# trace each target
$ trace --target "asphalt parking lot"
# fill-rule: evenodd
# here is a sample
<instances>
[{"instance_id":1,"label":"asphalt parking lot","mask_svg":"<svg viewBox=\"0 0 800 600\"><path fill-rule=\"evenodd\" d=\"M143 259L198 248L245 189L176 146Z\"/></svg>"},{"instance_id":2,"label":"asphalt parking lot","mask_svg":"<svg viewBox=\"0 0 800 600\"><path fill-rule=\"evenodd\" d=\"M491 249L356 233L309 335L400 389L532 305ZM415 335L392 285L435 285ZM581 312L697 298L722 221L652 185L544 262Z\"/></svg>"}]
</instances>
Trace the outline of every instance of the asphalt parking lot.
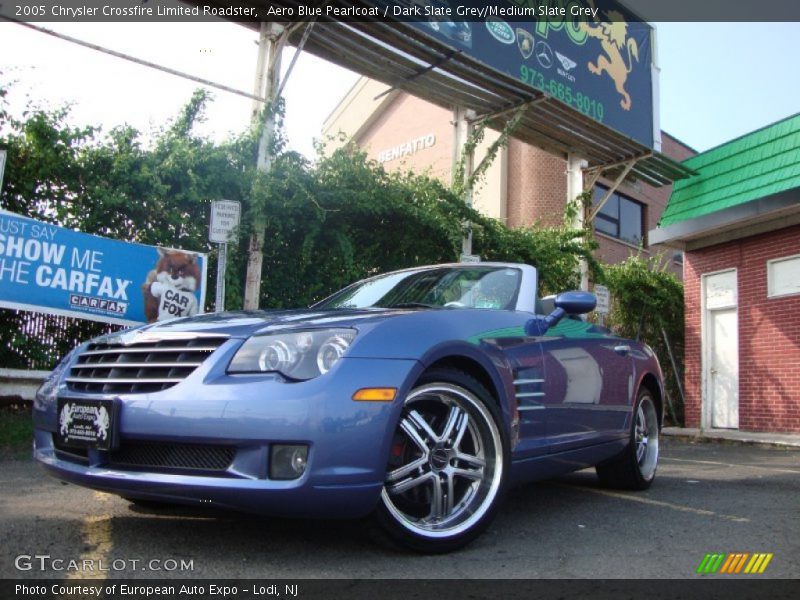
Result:
<instances>
[{"instance_id":1,"label":"asphalt parking lot","mask_svg":"<svg viewBox=\"0 0 800 600\"><path fill-rule=\"evenodd\" d=\"M599 487L594 471L584 471L553 481L530 485L511 491L499 515L487 533L463 551L443 556L419 556L377 544L363 522L278 520L187 509L142 510L117 497L62 484L48 476L30 460L3 460L0 466L0 578L129 577L268 578L692 578L705 553L773 553L765 574L740 577L798 578L800 572L800 451L714 443L693 444L669 439L664 441L657 482L645 493L611 491ZM99 573L58 571L52 565L86 559L123 568ZM155 559L162 572L143 570L143 566ZM18 559L24 556L49 555L50 559ZM179 570L181 561L192 564L192 570Z\"/></svg>"}]
</instances>

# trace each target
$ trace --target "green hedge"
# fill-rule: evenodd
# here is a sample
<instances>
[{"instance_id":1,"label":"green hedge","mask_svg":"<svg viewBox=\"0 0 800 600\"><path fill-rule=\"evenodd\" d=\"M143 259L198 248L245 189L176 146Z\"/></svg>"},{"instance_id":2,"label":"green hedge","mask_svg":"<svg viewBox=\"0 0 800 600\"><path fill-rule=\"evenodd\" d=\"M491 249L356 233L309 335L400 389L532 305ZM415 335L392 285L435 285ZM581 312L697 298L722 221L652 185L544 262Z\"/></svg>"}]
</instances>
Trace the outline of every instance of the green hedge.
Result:
<instances>
[{"instance_id":1,"label":"green hedge","mask_svg":"<svg viewBox=\"0 0 800 600\"><path fill-rule=\"evenodd\" d=\"M683 404L676 380L683 374L684 354L684 318L683 285L666 267L662 256L654 256L646 259L638 256L632 256L624 262L604 267L604 281L612 295L612 305L609 320L610 326L621 335L632 338L639 338L649 344L657 354L664 373L669 397L676 417L670 421L683 422ZM662 331L666 333L671 349L679 370L678 375L674 372Z\"/></svg>"},{"instance_id":2,"label":"green hedge","mask_svg":"<svg viewBox=\"0 0 800 600\"><path fill-rule=\"evenodd\" d=\"M241 308L249 236L255 222L266 228L261 306L267 308L307 306L357 279L398 268L458 260L466 222L473 231L473 251L488 260L529 263L539 269L541 295L578 288L578 259L587 259L597 281L605 281L616 299L610 321L623 335L636 336L641 314L645 315L642 337L656 348L666 372L669 366L659 332L663 323L680 359L682 363L682 292L680 283L653 262L633 258L620 265L600 267L591 256L596 244L588 232L564 227L512 229L467 207L457 195L430 176L390 172L358 150L346 147L311 161L285 150L280 135L275 143L277 157L269 174L255 172L256 133L250 131L218 144L194 134L193 126L202 116L208 95L198 91L173 121L154 133L148 143L137 130L123 126L105 134L96 127L70 127L65 111L32 110L22 119L12 119L4 110L4 90L0 89L0 114L6 121L0 140L9 153L0 205L7 210L107 237L210 253L209 282L215 281L215 246L206 241L210 201L222 198L242 201L244 216L238 244L232 244L226 280L226 307ZM0 361L6 367L49 368L78 341L111 329L95 323L0 310Z\"/></svg>"}]
</instances>

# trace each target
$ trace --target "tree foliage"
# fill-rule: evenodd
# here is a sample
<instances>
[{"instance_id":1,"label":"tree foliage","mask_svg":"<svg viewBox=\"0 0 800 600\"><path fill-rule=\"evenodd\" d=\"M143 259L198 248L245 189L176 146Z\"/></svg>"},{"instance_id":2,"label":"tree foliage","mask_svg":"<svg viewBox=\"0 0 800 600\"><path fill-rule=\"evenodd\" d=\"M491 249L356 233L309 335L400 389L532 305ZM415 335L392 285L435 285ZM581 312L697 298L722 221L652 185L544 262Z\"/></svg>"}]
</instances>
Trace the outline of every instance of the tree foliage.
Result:
<instances>
[{"instance_id":1,"label":"tree foliage","mask_svg":"<svg viewBox=\"0 0 800 600\"><path fill-rule=\"evenodd\" d=\"M290 153L280 155L256 192L261 195L258 202L265 207L265 238L262 306L306 305L322 298L356 279L394 269L423 264L459 260L464 221L469 221L473 230L475 251L485 260L525 262L539 267L543 275L542 287L549 292L576 286L575 270L578 256L591 257L592 244L584 232L565 228L513 230L469 208L451 191L430 177L408 173L389 172L355 148L343 148L322 156L312 164ZM236 264L242 264L247 240L241 240Z\"/></svg>"},{"instance_id":2,"label":"tree foliage","mask_svg":"<svg viewBox=\"0 0 800 600\"><path fill-rule=\"evenodd\" d=\"M129 127L116 128L105 134L97 127L75 127L68 124L68 110L29 109L20 119L9 115L3 102L6 92L0 96L1 133L0 146L7 148L7 164L0 206L13 212L66 227L113 238L204 252L214 252L207 240L207 203L216 198L242 199L241 167L252 162L246 155L247 137L241 137L224 144L216 144L192 134L192 128L209 97L203 92L197 92L172 123L154 134L152 143L146 143L139 132ZM48 368L77 341L109 330L109 326L82 320L53 317L44 318L18 311L0 311L0 356L6 366Z\"/></svg>"},{"instance_id":3,"label":"tree foliage","mask_svg":"<svg viewBox=\"0 0 800 600\"><path fill-rule=\"evenodd\" d=\"M605 281L613 298L609 321L613 328L623 337L638 338L650 345L657 354L665 376L668 392L678 422L683 422L683 404L676 382L676 376L681 378L684 358L684 318L683 285L666 267L661 256L654 256L646 259L636 255L621 263L606 266L604 270ZM672 352L680 370L678 374L674 372L665 341L663 331L667 336Z\"/></svg>"},{"instance_id":4,"label":"tree foliage","mask_svg":"<svg viewBox=\"0 0 800 600\"><path fill-rule=\"evenodd\" d=\"M238 243L231 244L226 282L226 307L241 308L249 237L255 223L263 224L265 235L261 307L268 308L307 306L359 278L399 268L458 260L465 223L473 230L473 250L487 260L529 263L540 269L539 291L544 295L578 287L578 258L586 258L599 278L603 273L591 255L594 245L590 232L569 227L512 229L467 207L457 194L429 176L388 171L357 149L348 147L319 155L314 163L285 149L280 131L273 144L277 156L269 173L255 170L258 131L247 132L217 144L196 134L193 126L202 119L208 94L198 91L172 122L147 138L131 127L118 127L104 134L99 128L70 126L67 111L32 110L17 120L7 115L2 99L5 93L0 85L0 114L5 120L0 135L0 144L9 149L5 183L0 202L2 208L30 217L113 238L210 253L209 282L215 281L216 247L206 240L210 201L217 199L241 200L243 217ZM48 368L77 341L108 330L108 326L75 319L33 317L27 313L0 310L0 358L5 366ZM648 283L648 275L635 266L609 272L609 283L622 306L636 305L638 283L625 281L635 276ZM206 309L211 311L213 294L208 293ZM653 300L645 291L642 302ZM281 106L275 107L279 122Z\"/></svg>"}]
</instances>

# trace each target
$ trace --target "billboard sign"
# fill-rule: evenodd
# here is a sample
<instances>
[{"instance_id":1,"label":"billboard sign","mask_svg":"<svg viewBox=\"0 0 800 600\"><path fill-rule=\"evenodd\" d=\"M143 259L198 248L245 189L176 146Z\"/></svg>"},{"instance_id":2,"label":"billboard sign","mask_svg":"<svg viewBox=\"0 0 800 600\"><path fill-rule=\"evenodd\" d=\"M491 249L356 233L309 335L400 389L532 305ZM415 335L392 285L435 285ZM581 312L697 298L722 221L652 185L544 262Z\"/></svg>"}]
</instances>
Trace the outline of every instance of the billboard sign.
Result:
<instances>
[{"instance_id":1,"label":"billboard sign","mask_svg":"<svg viewBox=\"0 0 800 600\"><path fill-rule=\"evenodd\" d=\"M207 256L203 254L120 241L82 233L0 210L0 307L37 311L117 324L132 325L184 316L191 316L203 311L206 289Z\"/></svg>"},{"instance_id":2,"label":"billboard sign","mask_svg":"<svg viewBox=\"0 0 800 600\"><path fill-rule=\"evenodd\" d=\"M404 13L414 27L457 51L545 93L571 108L651 148L654 144L654 109L652 55L652 28L614 0L499 0L494 3L460 0L383 0L387 4L412 4L415 12Z\"/></svg>"}]
</instances>

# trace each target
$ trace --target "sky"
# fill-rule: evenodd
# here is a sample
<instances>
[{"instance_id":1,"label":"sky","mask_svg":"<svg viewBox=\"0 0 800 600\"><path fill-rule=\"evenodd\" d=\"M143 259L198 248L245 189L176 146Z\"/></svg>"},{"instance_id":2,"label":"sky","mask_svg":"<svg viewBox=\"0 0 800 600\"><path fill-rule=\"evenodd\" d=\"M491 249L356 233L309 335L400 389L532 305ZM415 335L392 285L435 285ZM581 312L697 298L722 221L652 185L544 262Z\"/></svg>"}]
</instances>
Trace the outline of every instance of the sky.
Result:
<instances>
[{"instance_id":1,"label":"sky","mask_svg":"<svg viewBox=\"0 0 800 600\"><path fill-rule=\"evenodd\" d=\"M800 23L661 23L657 25L660 75L660 116L662 129L700 152L800 111L800 79L797 75L796 42L800 34ZM13 113L20 114L28 102L49 109L71 104L70 122L76 125L101 124L106 130L126 122L147 133L177 115L198 84L63 41L12 23L0 23L0 69L4 83L12 82L9 98ZM257 49L255 32L234 24L222 23L50 23L43 26L77 38L252 93ZM303 52L285 86L286 132L290 148L313 158L313 140L320 137L323 122L359 76ZM253 100L216 90L200 132L218 140L247 128ZM283 67L287 68L294 49L284 51Z\"/></svg>"}]
</instances>

